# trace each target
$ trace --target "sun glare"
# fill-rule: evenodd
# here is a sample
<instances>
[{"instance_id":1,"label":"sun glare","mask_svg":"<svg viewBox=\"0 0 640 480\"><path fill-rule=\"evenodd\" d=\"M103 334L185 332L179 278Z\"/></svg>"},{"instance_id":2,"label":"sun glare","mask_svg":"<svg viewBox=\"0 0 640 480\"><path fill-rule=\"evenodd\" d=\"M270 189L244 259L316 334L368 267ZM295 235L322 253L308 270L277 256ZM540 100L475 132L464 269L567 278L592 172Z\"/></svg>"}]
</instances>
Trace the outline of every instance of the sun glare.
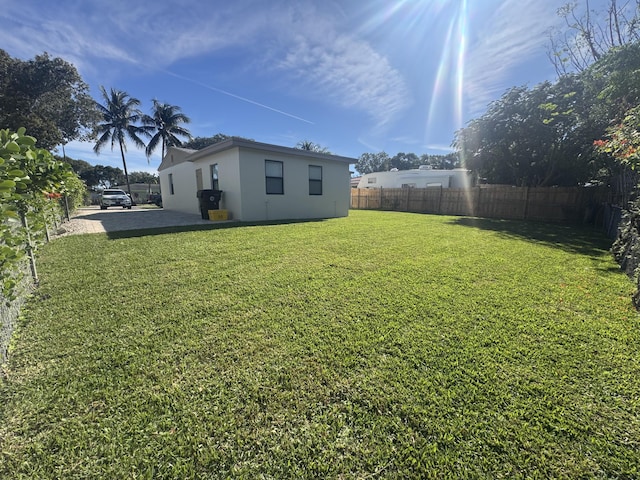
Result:
<instances>
[{"instance_id":1,"label":"sun glare","mask_svg":"<svg viewBox=\"0 0 640 480\"><path fill-rule=\"evenodd\" d=\"M456 128L461 128L463 124L464 86L464 71L467 42L467 27L468 5L467 0L462 0L457 10L450 20L444 45L440 54L440 60L436 73L429 104L425 136L427 137L436 118L436 108L443 103L447 103L447 108L452 109ZM450 95L452 91L452 97L447 98L443 96Z\"/></svg>"},{"instance_id":2,"label":"sun glare","mask_svg":"<svg viewBox=\"0 0 640 480\"><path fill-rule=\"evenodd\" d=\"M463 122L464 68L467 43L467 0L462 0L461 7L457 20L458 32L458 46L456 70L456 88L455 97L456 127L458 128L462 127Z\"/></svg>"},{"instance_id":3,"label":"sun glare","mask_svg":"<svg viewBox=\"0 0 640 480\"><path fill-rule=\"evenodd\" d=\"M369 35L378 32L393 40L401 40L403 47L408 47L412 51L424 50L430 36L439 16L447 5L451 3L451 0L398 0L394 1L384 0L367 2L360 15L365 20L360 28L361 32Z\"/></svg>"}]
</instances>

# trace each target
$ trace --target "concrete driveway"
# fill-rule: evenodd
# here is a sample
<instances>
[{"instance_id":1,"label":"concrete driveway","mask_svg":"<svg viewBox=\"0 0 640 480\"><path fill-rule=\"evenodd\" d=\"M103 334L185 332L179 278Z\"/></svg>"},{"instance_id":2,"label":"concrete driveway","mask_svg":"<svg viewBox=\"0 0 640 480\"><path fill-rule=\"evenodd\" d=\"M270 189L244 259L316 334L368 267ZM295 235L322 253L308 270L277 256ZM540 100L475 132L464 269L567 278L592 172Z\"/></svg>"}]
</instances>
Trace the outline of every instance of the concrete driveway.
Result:
<instances>
[{"instance_id":1,"label":"concrete driveway","mask_svg":"<svg viewBox=\"0 0 640 480\"><path fill-rule=\"evenodd\" d=\"M174 226L207 225L214 223L209 220L203 220L199 214L190 214L153 208L142 208L134 206L131 210L119 208L111 208L103 211L97 206L79 208L70 221L63 224L62 228L66 234L97 233L105 233L118 231L168 227Z\"/></svg>"}]
</instances>

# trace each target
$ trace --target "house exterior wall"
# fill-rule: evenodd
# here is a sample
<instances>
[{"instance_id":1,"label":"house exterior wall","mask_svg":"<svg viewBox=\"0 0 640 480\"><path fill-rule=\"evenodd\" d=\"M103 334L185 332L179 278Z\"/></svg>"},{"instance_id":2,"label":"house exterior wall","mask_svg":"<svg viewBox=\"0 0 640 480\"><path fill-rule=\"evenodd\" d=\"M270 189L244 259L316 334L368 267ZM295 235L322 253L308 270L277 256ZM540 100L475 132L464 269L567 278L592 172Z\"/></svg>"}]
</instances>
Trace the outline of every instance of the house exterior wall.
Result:
<instances>
[{"instance_id":1,"label":"house exterior wall","mask_svg":"<svg viewBox=\"0 0 640 480\"><path fill-rule=\"evenodd\" d=\"M242 188L242 220L249 221L284 219L325 218L347 216L350 198L349 164L324 160L248 149L242 149L240 156L240 173ZM265 160L283 161L283 182L284 194L266 194ZM309 195L309 165L322 166L322 195Z\"/></svg>"},{"instance_id":2,"label":"house exterior wall","mask_svg":"<svg viewBox=\"0 0 640 480\"><path fill-rule=\"evenodd\" d=\"M171 163L171 153L182 155L179 149L170 149L159 171L164 208L187 213L200 213L197 196L196 170L201 169L203 189L212 189L211 165L218 164L219 189L223 191L220 208L229 211L232 219L243 221L340 217L348 215L350 196L349 162L315 157L309 155L281 152L281 147L263 149L235 145L221 151L195 153ZM283 163L283 176L284 194L266 194L266 183L265 160L279 161ZM322 167L322 195L309 195L309 165ZM172 195L168 176L173 175L174 190Z\"/></svg>"},{"instance_id":3,"label":"house exterior wall","mask_svg":"<svg viewBox=\"0 0 640 480\"><path fill-rule=\"evenodd\" d=\"M234 219L238 219L242 208L241 190L239 168L239 152L237 148L217 153L217 154L204 157L194 162L194 168L202 168L203 174L203 185L205 189L213 189L211 171L211 165L218 164L218 177L219 181L218 188L223 191L220 205L220 209L228 210Z\"/></svg>"},{"instance_id":4,"label":"house exterior wall","mask_svg":"<svg viewBox=\"0 0 640 480\"><path fill-rule=\"evenodd\" d=\"M160 181L163 205L164 209L190 213L199 213L198 202L196 195L196 179L195 170L192 163L186 162L174 166L160 173ZM171 188L170 177L173 177L173 194Z\"/></svg>"}]
</instances>

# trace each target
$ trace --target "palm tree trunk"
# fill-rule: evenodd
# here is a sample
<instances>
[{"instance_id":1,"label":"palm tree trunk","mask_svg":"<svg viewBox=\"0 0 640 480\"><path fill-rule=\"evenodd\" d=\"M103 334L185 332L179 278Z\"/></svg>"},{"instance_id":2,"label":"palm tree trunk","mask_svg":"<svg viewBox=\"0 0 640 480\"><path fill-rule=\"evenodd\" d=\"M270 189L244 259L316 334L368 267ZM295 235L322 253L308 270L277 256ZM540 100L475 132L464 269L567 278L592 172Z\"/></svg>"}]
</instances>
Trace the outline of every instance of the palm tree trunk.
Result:
<instances>
[{"instance_id":1,"label":"palm tree trunk","mask_svg":"<svg viewBox=\"0 0 640 480\"><path fill-rule=\"evenodd\" d=\"M129 180L127 167L125 159L124 150L123 145L121 140L119 143L123 164L126 183L127 187L127 191L131 199L131 200L133 204L133 198L131 193Z\"/></svg>"}]
</instances>

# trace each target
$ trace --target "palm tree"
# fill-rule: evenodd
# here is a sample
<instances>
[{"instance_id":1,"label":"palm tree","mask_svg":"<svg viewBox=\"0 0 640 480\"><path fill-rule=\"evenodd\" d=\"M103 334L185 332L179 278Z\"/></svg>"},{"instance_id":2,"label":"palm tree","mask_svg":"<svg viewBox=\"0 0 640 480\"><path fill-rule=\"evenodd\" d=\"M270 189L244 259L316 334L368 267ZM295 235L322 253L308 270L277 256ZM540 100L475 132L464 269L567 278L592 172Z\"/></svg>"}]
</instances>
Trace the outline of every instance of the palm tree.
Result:
<instances>
[{"instance_id":1,"label":"palm tree","mask_svg":"<svg viewBox=\"0 0 640 480\"><path fill-rule=\"evenodd\" d=\"M133 141L138 148L145 148L145 144L139 136L150 136L151 127L144 125L140 126L135 124L143 119L143 115L138 108L140 101L130 96L125 92L111 88L109 94L102 85L101 90L105 105L95 102L103 120L95 127L98 138L93 150L98 154L106 144L110 142L112 152L116 142L119 146L122 158L127 189L131 197L131 193L125 155L127 138Z\"/></svg>"},{"instance_id":2,"label":"palm tree","mask_svg":"<svg viewBox=\"0 0 640 480\"><path fill-rule=\"evenodd\" d=\"M143 120L144 124L151 127L156 132L151 138L146 148L146 154L148 159L161 142L162 159L164 157L166 148L170 146L180 146L182 143L178 137L186 137L187 141L191 139L191 135L188 130L180 126L181 123L190 123L189 117L182 113L180 107L175 106L160 102L154 99L153 102L152 116L145 116Z\"/></svg>"},{"instance_id":3,"label":"palm tree","mask_svg":"<svg viewBox=\"0 0 640 480\"><path fill-rule=\"evenodd\" d=\"M302 150L311 151L321 153L329 154L331 152L327 148L315 143L308 140L302 140L297 143L295 147Z\"/></svg>"}]
</instances>

